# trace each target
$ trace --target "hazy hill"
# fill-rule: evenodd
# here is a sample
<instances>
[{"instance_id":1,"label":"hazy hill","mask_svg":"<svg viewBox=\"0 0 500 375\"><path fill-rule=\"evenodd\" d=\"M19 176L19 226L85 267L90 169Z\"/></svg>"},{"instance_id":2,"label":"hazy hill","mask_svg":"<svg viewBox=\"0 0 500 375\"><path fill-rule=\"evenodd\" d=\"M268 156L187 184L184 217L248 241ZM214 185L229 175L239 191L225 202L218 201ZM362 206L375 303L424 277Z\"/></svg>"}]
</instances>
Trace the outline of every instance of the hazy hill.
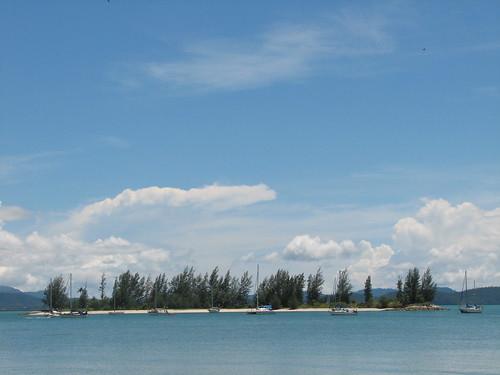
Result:
<instances>
[{"instance_id":1,"label":"hazy hill","mask_svg":"<svg viewBox=\"0 0 500 375\"><path fill-rule=\"evenodd\" d=\"M500 305L500 287L486 287L482 288L478 288L474 289L468 291L468 303L475 303L485 305ZM434 303L438 304L458 304L460 300L460 292L454 291L450 293L437 293Z\"/></svg>"},{"instance_id":2,"label":"hazy hill","mask_svg":"<svg viewBox=\"0 0 500 375\"><path fill-rule=\"evenodd\" d=\"M41 292L33 292L25 293L17 289L7 286L0 286L0 310L28 310L39 309L43 307Z\"/></svg>"},{"instance_id":3,"label":"hazy hill","mask_svg":"<svg viewBox=\"0 0 500 375\"><path fill-rule=\"evenodd\" d=\"M487 287L483 288L478 288L469 290L468 298L468 302L486 305L500 305L500 287ZM460 300L460 293L448 287L437 287L436 296L433 302L440 305L451 305L458 304ZM373 291L374 298L377 299L383 296L389 299L394 299L396 295L397 291L394 289L374 288ZM364 296L363 289L352 293L352 299L361 304L364 300Z\"/></svg>"}]
</instances>

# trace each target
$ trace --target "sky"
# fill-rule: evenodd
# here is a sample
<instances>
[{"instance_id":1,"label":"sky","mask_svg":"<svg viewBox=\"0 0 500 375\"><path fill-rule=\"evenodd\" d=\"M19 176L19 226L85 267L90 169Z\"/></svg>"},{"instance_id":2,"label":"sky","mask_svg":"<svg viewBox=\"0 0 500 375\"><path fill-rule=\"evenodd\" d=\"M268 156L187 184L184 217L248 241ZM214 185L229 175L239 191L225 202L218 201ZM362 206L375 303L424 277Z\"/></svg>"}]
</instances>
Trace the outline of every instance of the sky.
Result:
<instances>
[{"instance_id":1,"label":"sky","mask_svg":"<svg viewBox=\"0 0 500 375\"><path fill-rule=\"evenodd\" d=\"M438 284L460 288L465 268L479 286L500 285L500 35L499 2L347 1L204 2L95 0L84 2L3 1L0 7L0 283L31 291L42 288L53 275L73 273L75 283L87 282L93 291L102 272L112 277L128 269L146 274L175 273L192 264L201 273L218 266L238 274L260 265L264 276L281 268L308 274L320 267L329 281L339 269L348 268L356 289L371 275L375 287L391 287L410 267L431 268Z\"/></svg>"}]
</instances>

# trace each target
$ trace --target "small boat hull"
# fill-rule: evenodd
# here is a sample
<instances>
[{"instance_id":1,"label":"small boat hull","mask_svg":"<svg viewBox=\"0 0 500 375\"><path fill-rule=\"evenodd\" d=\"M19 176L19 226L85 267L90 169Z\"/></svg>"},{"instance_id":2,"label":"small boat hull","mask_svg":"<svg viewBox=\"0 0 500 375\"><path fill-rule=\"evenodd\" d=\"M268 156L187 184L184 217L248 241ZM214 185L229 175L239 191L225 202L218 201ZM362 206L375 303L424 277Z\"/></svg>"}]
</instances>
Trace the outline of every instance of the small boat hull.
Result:
<instances>
[{"instance_id":1,"label":"small boat hull","mask_svg":"<svg viewBox=\"0 0 500 375\"><path fill-rule=\"evenodd\" d=\"M482 313L482 308L480 307L460 307L460 312L464 314L475 314Z\"/></svg>"},{"instance_id":2,"label":"small boat hull","mask_svg":"<svg viewBox=\"0 0 500 375\"><path fill-rule=\"evenodd\" d=\"M153 309L148 311L148 314L155 315L176 315L170 312L166 309Z\"/></svg>"},{"instance_id":3,"label":"small boat hull","mask_svg":"<svg viewBox=\"0 0 500 375\"><path fill-rule=\"evenodd\" d=\"M340 309L334 309L330 311L330 314L334 316L354 316L358 314L358 312L356 309L342 308Z\"/></svg>"},{"instance_id":4,"label":"small boat hull","mask_svg":"<svg viewBox=\"0 0 500 375\"><path fill-rule=\"evenodd\" d=\"M275 314L275 311L273 310L271 305L263 305L249 311L248 314L255 315L270 315Z\"/></svg>"},{"instance_id":5,"label":"small boat hull","mask_svg":"<svg viewBox=\"0 0 500 375\"><path fill-rule=\"evenodd\" d=\"M87 312L85 311L72 311L70 312L64 312L59 314L59 317L66 318L84 318L87 316Z\"/></svg>"},{"instance_id":6,"label":"small boat hull","mask_svg":"<svg viewBox=\"0 0 500 375\"><path fill-rule=\"evenodd\" d=\"M60 315L59 313L44 311L33 311L35 312L30 312L25 314L24 316L28 318L48 318L59 317Z\"/></svg>"}]
</instances>

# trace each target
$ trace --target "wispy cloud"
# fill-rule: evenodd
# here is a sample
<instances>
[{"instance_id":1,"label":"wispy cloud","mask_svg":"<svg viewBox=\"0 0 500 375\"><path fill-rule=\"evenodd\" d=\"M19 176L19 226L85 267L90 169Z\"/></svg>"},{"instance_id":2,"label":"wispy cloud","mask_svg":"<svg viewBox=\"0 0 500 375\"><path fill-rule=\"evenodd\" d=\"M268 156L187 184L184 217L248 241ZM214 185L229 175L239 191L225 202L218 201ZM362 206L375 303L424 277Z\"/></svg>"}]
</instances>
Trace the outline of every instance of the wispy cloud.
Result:
<instances>
[{"instance_id":1,"label":"wispy cloud","mask_svg":"<svg viewBox=\"0 0 500 375\"><path fill-rule=\"evenodd\" d=\"M27 154L11 155L0 155L0 184L9 183L18 179L21 174L28 173L32 173L48 167L52 166L56 157L65 154L61 151L46 151L48 152L43 152Z\"/></svg>"},{"instance_id":2,"label":"wispy cloud","mask_svg":"<svg viewBox=\"0 0 500 375\"><path fill-rule=\"evenodd\" d=\"M102 144L118 149L126 149L130 147L130 143L126 140L117 136L103 136L99 138L99 142Z\"/></svg>"},{"instance_id":3,"label":"wispy cloud","mask_svg":"<svg viewBox=\"0 0 500 375\"><path fill-rule=\"evenodd\" d=\"M16 206L5 206L0 200L0 228L4 222L19 220L26 218L29 214L28 211L20 207Z\"/></svg>"},{"instance_id":4,"label":"wispy cloud","mask_svg":"<svg viewBox=\"0 0 500 375\"><path fill-rule=\"evenodd\" d=\"M263 86L282 81L297 79L312 74L318 62L337 59L387 53L393 49L393 40L386 30L386 21L377 17L363 17L345 12L340 15L311 24L278 26L249 40L227 40L221 41L207 40L185 47L183 56L177 60L155 61L144 64L143 69L147 76L174 88L187 88L202 90L238 90Z\"/></svg>"}]
</instances>

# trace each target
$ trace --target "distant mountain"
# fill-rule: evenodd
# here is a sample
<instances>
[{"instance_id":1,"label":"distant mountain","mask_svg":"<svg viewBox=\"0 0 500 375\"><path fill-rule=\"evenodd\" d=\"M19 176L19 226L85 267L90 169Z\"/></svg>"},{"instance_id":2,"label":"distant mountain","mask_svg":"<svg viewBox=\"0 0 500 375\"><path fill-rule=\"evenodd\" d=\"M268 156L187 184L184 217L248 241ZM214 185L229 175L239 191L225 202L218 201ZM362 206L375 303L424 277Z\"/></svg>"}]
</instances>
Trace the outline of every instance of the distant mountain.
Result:
<instances>
[{"instance_id":1,"label":"distant mountain","mask_svg":"<svg viewBox=\"0 0 500 375\"><path fill-rule=\"evenodd\" d=\"M500 305L500 287L487 287L483 288L478 288L469 290L468 298L468 302L484 305ZM454 305L459 303L461 293L454 290L448 287L438 287L436 291L436 295L433 303L440 305ZM395 299L397 291L394 289L374 288L373 291L374 298L378 299L383 296L389 299ZM358 303L364 302L364 294L363 290L355 291L351 296L351 298Z\"/></svg>"},{"instance_id":2,"label":"distant mountain","mask_svg":"<svg viewBox=\"0 0 500 375\"><path fill-rule=\"evenodd\" d=\"M0 310L31 310L43 308L45 306L42 302L43 292L31 292L25 293L17 289L7 286L0 286Z\"/></svg>"},{"instance_id":3,"label":"distant mountain","mask_svg":"<svg viewBox=\"0 0 500 375\"><path fill-rule=\"evenodd\" d=\"M472 289L468 291L468 299L467 297L469 303L475 303L483 305L500 305L500 287L486 287L480 288ZM455 291L444 293L439 290L433 303L444 305L452 305L460 303L460 292Z\"/></svg>"},{"instance_id":4,"label":"distant mountain","mask_svg":"<svg viewBox=\"0 0 500 375\"><path fill-rule=\"evenodd\" d=\"M9 286L0 285L0 293L23 293L23 292L19 290Z\"/></svg>"},{"instance_id":5,"label":"distant mountain","mask_svg":"<svg viewBox=\"0 0 500 375\"><path fill-rule=\"evenodd\" d=\"M388 288L373 288L372 291L373 297L376 299L380 298L381 296L385 296L389 298L394 298L397 292L397 290L396 289ZM364 290L358 290L351 295L351 299L356 302L359 303L363 303L364 301Z\"/></svg>"},{"instance_id":6,"label":"distant mountain","mask_svg":"<svg viewBox=\"0 0 500 375\"><path fill-rule=\"evenodd\" d=\"M45 297L44 292L45 291L36 291L34 292L24 292L25 295L28 295L37 298L41 300Z\"/></svg>"}]
</instances>

